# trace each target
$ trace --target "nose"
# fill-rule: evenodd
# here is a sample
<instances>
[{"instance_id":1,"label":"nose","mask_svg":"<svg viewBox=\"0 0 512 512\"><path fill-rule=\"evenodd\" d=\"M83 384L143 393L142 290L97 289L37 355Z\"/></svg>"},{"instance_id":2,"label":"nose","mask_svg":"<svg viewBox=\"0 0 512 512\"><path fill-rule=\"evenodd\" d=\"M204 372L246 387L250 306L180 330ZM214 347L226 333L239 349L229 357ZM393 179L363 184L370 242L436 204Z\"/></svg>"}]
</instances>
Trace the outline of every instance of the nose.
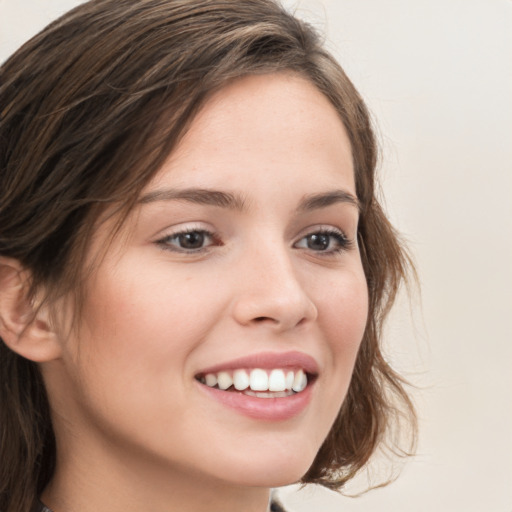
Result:
<instances>
[{"instance_id":1,"label":"nose","mask_svg":"<svg viewBox=\"0 0 512 512\"><path fill-rule=\"evenodd\" d=\"M275 331L286 331L315 320L318 314L317 307L298 277L287 249L277 250L274 245L274 250L269 249L252 252L240 269L239 280L237 287L238 292L234 302L233 311L233 316L238 323L245 326L256 325L265 325Z\"/></svg>"}]
</instances>

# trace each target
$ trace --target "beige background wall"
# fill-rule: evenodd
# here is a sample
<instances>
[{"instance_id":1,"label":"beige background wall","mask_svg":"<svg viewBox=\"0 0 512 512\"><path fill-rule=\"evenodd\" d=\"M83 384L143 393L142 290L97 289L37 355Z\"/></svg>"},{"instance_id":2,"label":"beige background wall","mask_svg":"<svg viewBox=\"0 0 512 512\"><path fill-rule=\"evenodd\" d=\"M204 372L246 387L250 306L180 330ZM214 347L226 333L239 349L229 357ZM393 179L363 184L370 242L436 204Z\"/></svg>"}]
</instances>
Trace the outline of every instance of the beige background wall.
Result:
<instances>
[{"instance_id":1,"label":"beige background wall","mask_svg":"<svg viewBox=\"0 0 512 512\"><path fill-rule=\"evenodd\" d=\"M383 146L382 180L389 214L409 242L416 257L422 284L422 309L413 300L412 313L406 300L394 315L388 335L389 357L421 388L415 393L420 419L421 434L418 455L405 466L399 479L388 487L353 500L322 491L285 489L281 496L295 512L315 511L414 512L512 512L512 85L512 0L306 0L285 2L328 34L329 44L369 104L377 119ZM75 0L0 0L0 60L61 12L79 3Z\"/></svg>"}]
</instances>

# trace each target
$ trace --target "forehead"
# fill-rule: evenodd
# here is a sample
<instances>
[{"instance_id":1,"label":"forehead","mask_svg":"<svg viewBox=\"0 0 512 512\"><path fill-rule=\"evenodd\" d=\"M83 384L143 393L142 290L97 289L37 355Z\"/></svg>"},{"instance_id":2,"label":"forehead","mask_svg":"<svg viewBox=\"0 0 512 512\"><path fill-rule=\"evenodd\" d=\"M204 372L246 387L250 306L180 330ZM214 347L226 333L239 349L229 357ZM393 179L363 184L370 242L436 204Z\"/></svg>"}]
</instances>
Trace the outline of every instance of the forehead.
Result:
<instances>
[{"instance_id":1,"label":"forehead","mask_svg":"<svg viewBox=\"0 0 512 512\"><path fill-rule=\"evenodd\" d=\"M354 218L358 217L358 207L350 142L343 124L337 112L330 102L312 83L296 74L280 74L249 76L234 81L214 94L194 118L183 138L154 177L142 191L137 206L121 219L116 215L105 215L96 234L93 255L99 251L102 255L111 247L103 239L112 237L112 225L122 227L113 238L121 240L120 249L129 241L140 219L160 214L170 223L179 212L189 212L195 221L201 210L189 206L194 204L219 206L247 214L258 222L273 222L278 218L286 221L326 204L343 204Z\"/></svg>"},{"instance_id":2,"label":"forehead","mask_svg":"<svg viewBox=\"0 0 512 512\"><path fill-rule=\"evenodd\" d=\"M355 193L351 146L344 126L337 112L328 99L311 82L300 76L289 72L263 75L253 75L237 79L214 94L196 116L186 134L147 188L155 188L171 179L175 186L192 186L208 184L213 187L224 187L229 184L236 185L242 178L246 186L265 174L277 187L281 178L288 179L295 174L296 178L305 177L316 179L319 185L332 186L342 181Z\"/></svg>"}]
</instances>

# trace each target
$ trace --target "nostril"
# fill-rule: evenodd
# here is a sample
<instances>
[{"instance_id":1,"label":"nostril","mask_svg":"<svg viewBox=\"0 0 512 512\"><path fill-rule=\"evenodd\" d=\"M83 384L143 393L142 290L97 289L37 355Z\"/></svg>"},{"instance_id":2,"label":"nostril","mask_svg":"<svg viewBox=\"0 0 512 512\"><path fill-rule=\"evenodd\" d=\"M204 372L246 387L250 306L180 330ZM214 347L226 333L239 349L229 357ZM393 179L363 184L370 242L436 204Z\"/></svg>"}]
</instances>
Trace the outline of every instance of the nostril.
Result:
<instances>
[{"instance_id":1,"label":"nostril","mask_svg":"<svg viewBox=\"0 0 512 512\"><path fill-rule=\"evenodd\" d=\"M308 319L305 317L303 318L295 325L300 326L308 322Z\"/></svg>"},{"instance_id":2,"label":"nostril","mask_svg":"<svg viewBox=\"0 0 512 512\"><path fill-rule=\"evenodd\" d=\"M269 317L261 316L259 317L254 318L254 321L258 323L261 323L267 321L271 321L276 322L278 321L274 319Z\"/></svg>"}]
</instances>

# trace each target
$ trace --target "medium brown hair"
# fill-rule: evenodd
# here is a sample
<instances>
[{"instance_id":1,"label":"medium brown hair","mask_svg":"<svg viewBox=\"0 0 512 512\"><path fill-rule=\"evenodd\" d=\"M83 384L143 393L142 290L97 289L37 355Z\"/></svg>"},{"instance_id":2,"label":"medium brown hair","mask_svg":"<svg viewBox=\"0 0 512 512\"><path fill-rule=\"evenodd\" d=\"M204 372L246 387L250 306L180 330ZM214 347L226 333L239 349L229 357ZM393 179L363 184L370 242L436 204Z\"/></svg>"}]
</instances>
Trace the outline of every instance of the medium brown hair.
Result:
<instances>
[{"instance_id":1,"label":"medium brown hair","mask_svg":"<svg viewBox=\"0 0 512 512\"><path fill-rule=\"evenodd\" d=\"M361 207L358 235L370 299L368 320L348 394L329 434L303 481L339 489L363 467L381 442L385 440L391 420L405 411L405 417L414 423L414 412L400 377L387 364L380 350L381 325L407 272L409 260L377 200L375 191L376 143L365 104L335 59L324 49L316 32L271 0L92 0L68 12L19 49L0 69L0 255L17 259L32 274L32 290L43 288L49 297L72 291L79 295L85 271L84 258L96 221L107 205L117 205L121 220L181 138L200 107L217 90L232 80L245 75L285 71L297 73L309 80L330 100L343 122L351 142L357 194ZM55 443L45 389L37 365L13 353L0 341L0 509L5 512L26 511L51 479L55 462Z\"/></svg>"}]
</instances>

